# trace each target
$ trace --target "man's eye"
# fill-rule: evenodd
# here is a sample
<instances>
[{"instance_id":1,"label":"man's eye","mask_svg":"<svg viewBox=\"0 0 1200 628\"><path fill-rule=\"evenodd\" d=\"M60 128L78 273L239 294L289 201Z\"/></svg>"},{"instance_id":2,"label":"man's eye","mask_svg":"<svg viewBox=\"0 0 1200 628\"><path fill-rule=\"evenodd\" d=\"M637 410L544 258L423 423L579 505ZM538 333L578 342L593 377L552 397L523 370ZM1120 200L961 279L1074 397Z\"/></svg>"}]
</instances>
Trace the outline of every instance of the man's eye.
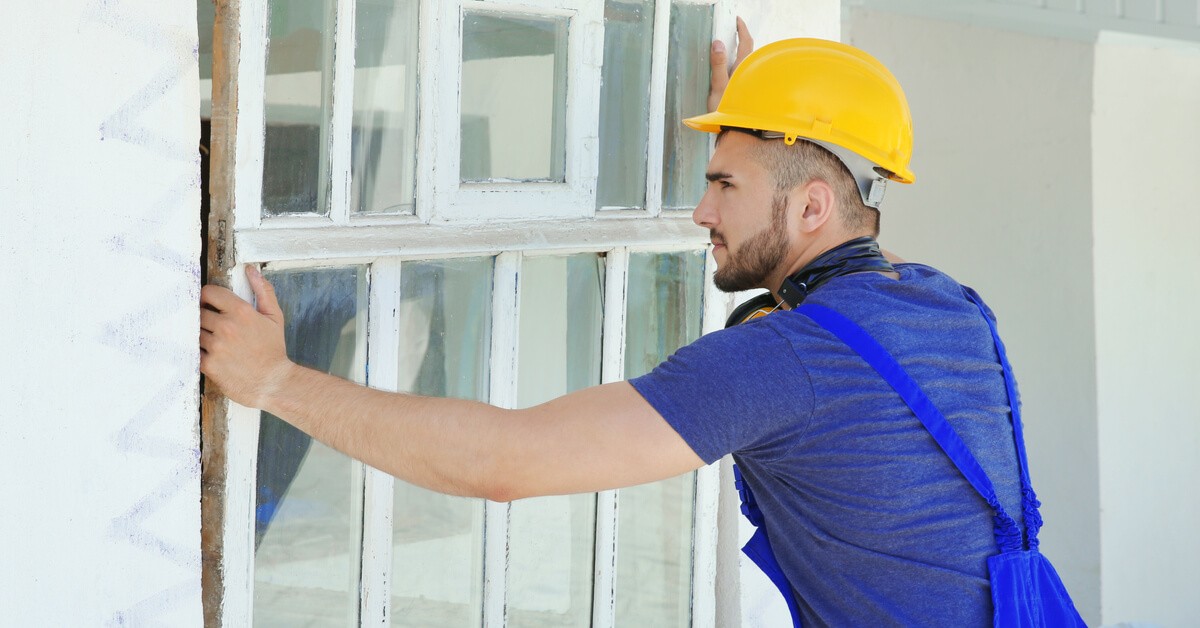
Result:
<instances>
[{"instance_id":1,"label":"man's eye","mask_svg":"<svg viewBox=\"0 0 1200 628\"><path fill-rule=\"evenodd\" d=\"M732 187L732 185L729 181L725 180L722 180L718 183L720 183L722 189L726 189Z\"/></svg>"}]
</instances>

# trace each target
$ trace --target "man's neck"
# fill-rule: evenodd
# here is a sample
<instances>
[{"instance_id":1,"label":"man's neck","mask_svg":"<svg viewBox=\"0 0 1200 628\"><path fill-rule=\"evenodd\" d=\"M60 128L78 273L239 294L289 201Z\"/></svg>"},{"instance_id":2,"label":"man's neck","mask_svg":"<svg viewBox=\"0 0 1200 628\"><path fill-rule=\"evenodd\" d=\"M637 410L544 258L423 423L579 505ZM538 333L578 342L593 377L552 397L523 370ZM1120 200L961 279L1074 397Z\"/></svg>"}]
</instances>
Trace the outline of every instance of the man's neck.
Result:
<instances>
[{"instance_id":1,"label":"man's neck","mask_svg":"<svg viewBox=\"0 0 1200 628\"><path fill-rule=\"evenodd\" d=\"M865 237L874 237L872 233L854 234L847 234L843 232L816 240L797 252L796 258L791 264L787 265L785 274L778 274L768 279L770 292L782 309L790 309L789 305L780 293L786 280L792 279L804 272L806 268L823 255L854 240ZM894 279L898 278L898 274L891 271L881 271L874 268L866 268L860 271L849 272L879 272ZM804 286L805 291L810 286Z\"/></svg>"}]
</instances>

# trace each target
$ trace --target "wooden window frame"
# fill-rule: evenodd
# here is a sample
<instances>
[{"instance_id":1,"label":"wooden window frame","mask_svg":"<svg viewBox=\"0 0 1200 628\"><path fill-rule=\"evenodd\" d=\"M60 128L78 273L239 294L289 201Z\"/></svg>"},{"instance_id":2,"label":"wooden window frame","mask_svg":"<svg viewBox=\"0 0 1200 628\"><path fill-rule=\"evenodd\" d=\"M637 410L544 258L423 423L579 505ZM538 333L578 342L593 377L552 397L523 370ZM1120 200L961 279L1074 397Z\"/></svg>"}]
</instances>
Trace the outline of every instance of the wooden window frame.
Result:
<instances>
[{"instance_id":1,"label":"wooden window frame","mask_svg":"<svg viewBox=\"0 0 1200 628\"><path fill-rule=\"evenodd\" d=\"M708 249L707 233L693 225L688 212L662 210L663 118L665 114L667 40L671 2L660 0L655 8L646 207L638 210L596 209L594 187L597 174L600 67L603 57L603 18L598 0L527 0L521 3L419 1L418 111L415 213L409 215L355 216L349 206L353 54L335 54L329 145L330 209L328 216L262 217L262 195L268 0L218 0L214 37L209 277L249 299L250 291L240 267L251 262L282 269L368 264L368 357L373 387L395 380L400 329L397 317L401 273L406 262L433 258L495 255L490 402L501 407L515 406L520 267L523 256L604 253L606 268L602 381L613 382L624 378L625 310L631 252L671 252ZM566 184L458 184L458 91L461 62L461 16L464 8L516 14L569 15ZM205 625L252 625L254 573L254 492L260 411L230 402L209 386L202 405L203 477L204 599ZM391 551L392 477L362 465L364 489L359 624L385 626L389 622ZM692 548L692 626L714 626L719 465L713 464L697 471ZM602 491L597 496L593 626L614 625L618 491ZM488 502L484 510L484 626L504 626L508 505ZM706 253L702 333L722 327L731 299L711 285L715 260ZM341 51L354 44L354 0L337 0L334 40ZM732 31L733 18L725 0L685 0L692 4L714 4L714 32Z\"/></svg>"}]
</instances>

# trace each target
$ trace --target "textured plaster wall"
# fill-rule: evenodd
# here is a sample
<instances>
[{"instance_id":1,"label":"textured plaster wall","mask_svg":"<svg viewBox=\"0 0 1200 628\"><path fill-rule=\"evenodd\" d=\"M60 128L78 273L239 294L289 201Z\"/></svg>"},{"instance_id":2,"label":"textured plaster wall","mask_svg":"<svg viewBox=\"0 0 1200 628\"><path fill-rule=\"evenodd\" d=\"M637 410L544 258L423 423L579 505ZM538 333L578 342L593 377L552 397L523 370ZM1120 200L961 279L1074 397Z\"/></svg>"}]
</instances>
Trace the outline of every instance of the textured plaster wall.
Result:
<instances>
[{"instance_id":1,"label":"textured plaster wall","mask_svg":"<svg viewBox=\"0 0 1200 628\"><path fill-rule=\"evenodd\" d=\"M1200 540L1195 533L1200 516L1200 500L1196 495L1200 463L1200 332L1197 328L1200 252L1195 243L1200 221L1194 189L1200 166L1200 46L1104 33L1096 47L1093 180L1095 204L1095 277L1101 483L1102 614L1104 623L1137 622L1165 626L1193 626L1200 617L1196 564L1200 564Z\"/></svg>"},{"instance_id":2,"label":"textured plaster wall","mask_svg":"<svg viewBox=\"0 0 1200 628\"><path fill-rule=\"evenodd\" d=\"M893 71L908 95L916 133L912 166L918 181L912 186L891 185L882 208L882 244L908 260L932 264L978 290L996 313L1021 390L1032 479L1043 505L1042 547L1058 569L1086 620L1097 624L1100 614L1100 531L1092 224L1092 44L859 9L849 12L844 29L846 40L878 57Z\"/></svg>"},{"instance_id":3,"label":"textured plaster wall","mask_svg":"<svg viewBox=\"0 0 1200 628\"><path fill-rule=\"evenodd\" d=\"M49 3L6 3L0 44L0 209L0 296L5 304L0 334L0 536L6 540L0 567L0 616L6 625L200 625L199 473L196 346L199 242L198 94L195 3L189 0L59 0Z\"/></svg>"}]
</instances>

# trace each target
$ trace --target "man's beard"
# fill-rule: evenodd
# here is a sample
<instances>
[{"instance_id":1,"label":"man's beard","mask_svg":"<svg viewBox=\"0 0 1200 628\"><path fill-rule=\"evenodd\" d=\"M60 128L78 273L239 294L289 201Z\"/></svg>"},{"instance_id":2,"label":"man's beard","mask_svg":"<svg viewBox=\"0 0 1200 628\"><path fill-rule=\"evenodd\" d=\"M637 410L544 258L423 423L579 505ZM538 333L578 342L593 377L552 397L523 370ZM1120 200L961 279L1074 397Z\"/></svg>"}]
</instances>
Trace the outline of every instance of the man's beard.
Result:
<instances>
[{"instance_id":1,"label":"man's beard","mask_svg":"<svg viewBox=\"0 0 1200 628\"><path fill-rule=\"evenodd\" d=\"M766 280L784 261L788 246L786 227L787 195L777 194L772 201L772 211L771 224L749 238L739 245L736 252L726 243L726 260L714 274L714 285L723 292L738 292L763 286ZM719 234L714 230L710 230L711 237L718 238Z\"/></svg>"}]
</instances>

